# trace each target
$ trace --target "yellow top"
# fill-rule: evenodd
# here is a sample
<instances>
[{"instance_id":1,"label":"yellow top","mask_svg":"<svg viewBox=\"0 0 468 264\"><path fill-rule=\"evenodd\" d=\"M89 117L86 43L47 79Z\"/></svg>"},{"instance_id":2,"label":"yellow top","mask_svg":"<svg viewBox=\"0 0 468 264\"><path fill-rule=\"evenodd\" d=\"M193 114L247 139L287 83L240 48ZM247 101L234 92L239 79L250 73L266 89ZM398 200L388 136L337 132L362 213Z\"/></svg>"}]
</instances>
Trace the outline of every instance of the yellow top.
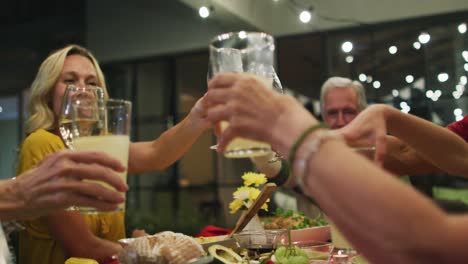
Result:
<instances>
[{"instance_id":1,"label":"yellow top","mask_svg":"<svg viewBox=\"0 0 468 264\"><path fill-rule=\"evenodd\" d=\"M67 258L74 256L67 256L58 241L56 241L49 231L45 217L23 222L26 229L19 234L19 264L63 264ZM18 160L17 175L32 168L38 163L47 155L65 148L61 138L50 132L40 129L30 134L22 144ZM92 233L101 238L117 242L117 240L125 237L124 216L123 211L118 213L102 214L83 214L84 217ZM70 227L70 232L73 232L73 227ZM78 238L76 243L80 243Z\"/></svg>"},{"instance_id":2,"label":"yellow top","mask_svg":"<svg viewBox=\"0 0 468 264\"><path fill-rule=\"evenodd\" d=\"M70 258L66 260L65 264L100 264L96 261L91 259L79 258Z\"/></svg>"}]
</instances>

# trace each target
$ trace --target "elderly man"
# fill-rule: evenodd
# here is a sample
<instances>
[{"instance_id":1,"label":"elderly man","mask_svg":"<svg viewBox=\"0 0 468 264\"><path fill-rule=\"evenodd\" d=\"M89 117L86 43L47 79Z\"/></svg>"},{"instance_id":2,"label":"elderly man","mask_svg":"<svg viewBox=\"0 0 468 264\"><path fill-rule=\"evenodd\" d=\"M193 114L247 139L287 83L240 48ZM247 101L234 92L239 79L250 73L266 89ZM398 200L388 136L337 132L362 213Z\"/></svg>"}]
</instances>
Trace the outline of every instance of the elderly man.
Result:
<instances>
[{"instance_id":1,"label":"elderly man","mask_svg":"<svg viewBox=\"0 0 468 264\"><path fill-rule=\"evenodd\" d=\"M320 102L321 110L324 121L330 129L338 129L343 127L352 121L360 112L366 108L367 104L364 87L358 82L347 78L334 76L325 81L321 88ZM281 185L285 183L289 175L289 167L285 161L272 163L268 162L273 158L273 154L265 156L252 158L252 160L258 170L266 175L271 181ZM309 216L315 216L320 213L315 207L310 205L308 198L300 194L292 192L287 189L283 189L284 194L275 195L274 199L277 204L282 207L288 207L302 212ZM289 183L291 188L295 183ZM292 202L297 206L290 206Z\"/></svg>"},{"instance_id":2,"label":"elderly man","mask_svg":"<svg viewBox=\"0 0 468 264\"><path fill-rule=\"evenodd\" d=\"M338 129L350 123L367 105L366 97L364 88L358 81L354 81L347 78L339 77L331 77L322 85L320 99L321 112L325 123L332 129Z\"/></svg>"}]
</instances>

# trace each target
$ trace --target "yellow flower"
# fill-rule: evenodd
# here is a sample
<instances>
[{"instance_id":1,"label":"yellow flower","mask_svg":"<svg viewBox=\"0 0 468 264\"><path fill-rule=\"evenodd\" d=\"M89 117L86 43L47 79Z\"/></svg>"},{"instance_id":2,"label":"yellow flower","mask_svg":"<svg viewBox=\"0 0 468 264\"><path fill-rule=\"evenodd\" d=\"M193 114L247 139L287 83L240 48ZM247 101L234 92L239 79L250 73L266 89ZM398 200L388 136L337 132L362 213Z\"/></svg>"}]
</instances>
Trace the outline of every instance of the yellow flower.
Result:
<instances>
[{"instance_id":1,"label":"yellow flower","mask_svg":"<svg viewBox=\"0 0 468 264\"><path fill-rule=\"evenodd\" d=\"M253 201L254 200L258 197L261 191L255 188L249 187L248 186L249 190L249 199Z\"/></svg>"},{"instance_id":2,"label":"yellow flower","mask_svg":"<svg viewBox=\"0 0 468 264\"><path fill-rule=\"evenodd\" d=\"M229 205L231 215L232 214L236 213L236 212L244 206L243 201L235 199L236 200L233 200Z\"/></svg>"},{"instance_id":3,"label":"yellow flower","mask_svg":"<svg viewBox=\"0 0 468 264\"><path fill-rule=\"evenodd\" d=\"M233 198L236 199L243 201L250 198L251 195L249 194L251 193L250 188L251 187L241 186L233 193Z\"/></svg>"},{"instance_id":4,"label":"yellow flower","mask_svg":"<svg viewBox=\"0 0 468 264\"><path fill-rule=\"evenodd\" d=\"M267 182L267 177L263 174L256 173L250 172L246 172L242 177L244 181L244 185L238 188L233 194L233 201L229 205L231 215L235 213L241 209L248 209L251 205L257 198L261 192L257 187ZM262 205L261 209L268 211L268 205L269 199Z\"/></svg>"},{"instance_id":5,"label":"yellow flower","mask_svg":"<svg viewBox=\"0 0 468 264\"><path fill-rule=\"evenodd\" d=\"M242 178L244 181L244 186L249 186L253 185L257 187L267 182L267 178L266 178L265 174L249 172L246 172L242 177Z\"/></svg>"}]
</instances>

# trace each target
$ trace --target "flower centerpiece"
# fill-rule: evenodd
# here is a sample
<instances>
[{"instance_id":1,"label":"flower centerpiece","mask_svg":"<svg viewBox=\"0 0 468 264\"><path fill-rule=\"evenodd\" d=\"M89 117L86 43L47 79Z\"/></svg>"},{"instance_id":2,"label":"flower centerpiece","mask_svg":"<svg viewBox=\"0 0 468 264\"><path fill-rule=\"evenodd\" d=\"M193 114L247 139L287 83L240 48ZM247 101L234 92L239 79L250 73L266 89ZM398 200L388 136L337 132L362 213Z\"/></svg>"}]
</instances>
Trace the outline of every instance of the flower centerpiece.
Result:
<instances>
[{"instance_id":1,"label":"flower centerpiece","mask_svg":"<svg viewBox=\"0 0 468 264\"><path fill-rule=\"evenodd\" d=\"M247 210L257 198L261 192L259 188L261 186L268 182L265 174L259 173L249 172L245 172L241 178L243 179L243 185L238 188L233 194L233 201L229 205L231 215L234 214L240 210ZM263 226L261 222L258 217L254 217L248 225L243 230L252 230L263 229ZM269 198L261 207L262 210L268 211L268 203L270 200Z\"/></svg>"}]
</instances>

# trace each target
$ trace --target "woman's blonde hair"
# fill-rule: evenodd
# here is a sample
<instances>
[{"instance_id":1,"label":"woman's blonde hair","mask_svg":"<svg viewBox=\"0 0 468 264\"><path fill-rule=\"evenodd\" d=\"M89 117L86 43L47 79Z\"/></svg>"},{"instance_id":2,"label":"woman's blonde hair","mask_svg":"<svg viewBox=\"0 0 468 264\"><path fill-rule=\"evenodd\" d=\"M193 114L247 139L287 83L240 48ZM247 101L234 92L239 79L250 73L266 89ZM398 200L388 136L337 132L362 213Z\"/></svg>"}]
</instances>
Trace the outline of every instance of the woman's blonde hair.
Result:
<instances>
[{"instance_id":1,"label":"woman's blonde hair","mask_svg":"<svg viewBox=\"0 0 468 264\"><path fill-rule=\"evenodd\" d=\"M31 86L31 91L28 106L29 118L26 120L25 129L27 135L39 129L49 130L54 128L55 122L54 114L52 108L53 91L56 84L61 73L65 60L68 56L77 54L87 58L91 61L96 71L98 87L99 86L103 88L105 96L107 96L106 86L104 76L95 57L86 49L78 45L69 45L54 52L45 59L41 65L36 76L36 77Z\"/></svg>"}]
</instances>

